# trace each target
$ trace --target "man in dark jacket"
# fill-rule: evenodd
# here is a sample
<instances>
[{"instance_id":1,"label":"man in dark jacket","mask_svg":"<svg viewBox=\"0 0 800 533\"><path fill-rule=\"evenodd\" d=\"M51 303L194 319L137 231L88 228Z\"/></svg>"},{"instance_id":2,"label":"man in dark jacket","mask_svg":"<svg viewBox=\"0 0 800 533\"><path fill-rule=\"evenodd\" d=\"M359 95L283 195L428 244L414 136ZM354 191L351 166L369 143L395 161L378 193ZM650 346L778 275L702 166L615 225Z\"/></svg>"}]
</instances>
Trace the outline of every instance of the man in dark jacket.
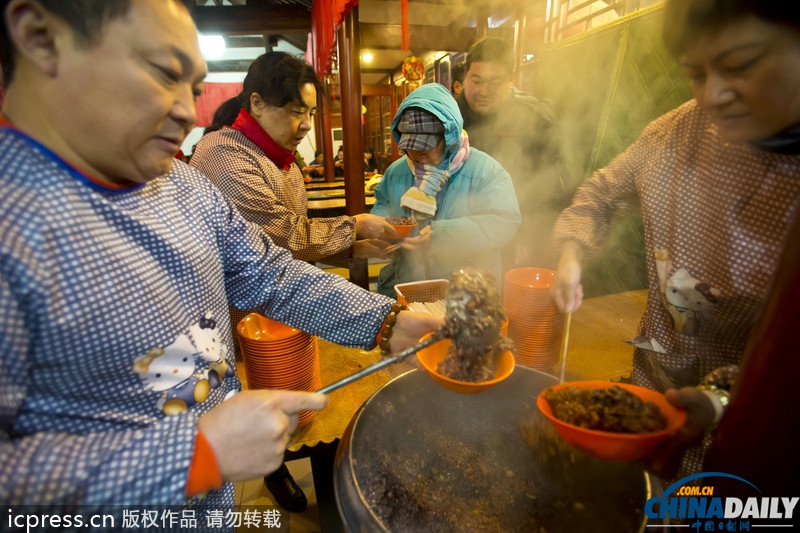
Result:
<instances>
[{"instance_id":1,"label":"man in dark jacket","mask_svg":"<svg viewBox=\"0 0 800 533\"><path fill-rule=\"evenodd\" d=\"M522 223L515 238L504 252L504 270L521 266L556 267L557 257L550 247L550 236L554 221L560 211L568 205L572 192L565 185L560 171L555 113L549 105L513 87L512 80L514 62L512 49L506 42L491 37L474 43L467 56L463 93L457 99L471 145L489 154L507 170L512 177L522 214Z\"/></svg>"}]
</instances>

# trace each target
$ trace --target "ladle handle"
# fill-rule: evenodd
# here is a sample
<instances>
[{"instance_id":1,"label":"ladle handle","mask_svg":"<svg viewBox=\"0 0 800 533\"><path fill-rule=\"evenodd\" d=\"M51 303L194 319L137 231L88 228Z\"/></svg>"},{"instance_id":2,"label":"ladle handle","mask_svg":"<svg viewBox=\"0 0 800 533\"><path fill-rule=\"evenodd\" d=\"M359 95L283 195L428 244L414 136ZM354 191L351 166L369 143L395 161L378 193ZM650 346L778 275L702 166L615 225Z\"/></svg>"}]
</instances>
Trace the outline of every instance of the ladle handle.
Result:
<instances>
[{"instance_id":1,"label":"ladle handle","mask_svg":"<svg viewBox=\"0 0 800 533\"><path fill-rule=\"evenodd\" d=\"M350 375L343 378L316 391L321 394L328 394L333 391L386 367L403 360L419 351L444 338L444 336L441 332L437 332L429 338L407 349L402 351L396 355L387 357Z\"/></svg>"}]
</instances>

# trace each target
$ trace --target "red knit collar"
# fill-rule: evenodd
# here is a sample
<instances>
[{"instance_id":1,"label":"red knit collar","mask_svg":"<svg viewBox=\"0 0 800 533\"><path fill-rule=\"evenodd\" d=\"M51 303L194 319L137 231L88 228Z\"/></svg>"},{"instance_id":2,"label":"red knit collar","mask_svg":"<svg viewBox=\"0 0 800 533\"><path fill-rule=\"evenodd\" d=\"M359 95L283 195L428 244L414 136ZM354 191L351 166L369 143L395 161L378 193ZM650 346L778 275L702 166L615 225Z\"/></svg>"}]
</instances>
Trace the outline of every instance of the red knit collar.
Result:
<instances>
[{"instance_id":1,"label":"red knit collar","mask_svg":"<svg viewBox=\"0 0 800 533\"><path fill-rule=\"evenodd\" d=\"M261 149L265 154L275 165L284 170L288 170L295 161L295 157L293 153L278 145L266 132L252 115L244 109L241 109L236 119L231 127L241 132Z\"/></svg>"}]
</instances>

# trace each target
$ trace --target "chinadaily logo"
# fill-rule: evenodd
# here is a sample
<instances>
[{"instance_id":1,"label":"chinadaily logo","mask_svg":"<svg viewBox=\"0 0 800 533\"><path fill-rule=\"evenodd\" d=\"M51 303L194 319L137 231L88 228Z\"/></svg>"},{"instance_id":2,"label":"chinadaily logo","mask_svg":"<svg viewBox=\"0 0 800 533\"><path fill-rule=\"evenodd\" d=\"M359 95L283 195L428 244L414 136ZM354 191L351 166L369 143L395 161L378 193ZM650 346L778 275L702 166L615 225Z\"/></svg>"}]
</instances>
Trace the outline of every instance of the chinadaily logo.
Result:
<instances>
[{"instance_id":1,"label":"chinadaily logo","mask_svg":"<svg viewBox=\"0 0 800 533\"><path fill-rule=\"evenodd\" d=\"M667 488L662 496L650 498L645 505L645 514L650 519L680 520L686 530L699 532L714 531L734 532L753 531L759 528L780 528L784 530L794 530L794 511L800 497L777 497L757 496L744 498L715 496L713 481L708 479L701 487L690 483L701 478L725 477L738 481L753 489L754 493L763 494L755 485L740 477L720 472L705 472L683 478ZM653 528L660 528L665 526L647 526Z\"/></svg>"}]
</instances>

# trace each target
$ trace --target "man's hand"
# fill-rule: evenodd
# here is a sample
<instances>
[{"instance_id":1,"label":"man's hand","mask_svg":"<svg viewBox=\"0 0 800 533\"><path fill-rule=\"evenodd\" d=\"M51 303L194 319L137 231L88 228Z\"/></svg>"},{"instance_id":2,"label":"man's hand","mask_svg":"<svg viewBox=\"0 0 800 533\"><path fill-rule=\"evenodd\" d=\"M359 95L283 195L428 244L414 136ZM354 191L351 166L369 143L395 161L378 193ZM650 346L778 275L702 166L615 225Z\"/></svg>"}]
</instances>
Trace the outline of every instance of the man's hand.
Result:
<instances>
[{"instance_id":1,"label":"man's hand","mask_svg":"<svg viewBox=\"0 0 800 533\"><path fill-rule=\"evenodd\" d=\"M431 314L422 312L402 311L397 316L397 320L393 328L393 333L389 343L392 353L398 353L417 344L422 336L430 332L437 331L443 327L444 323L444 318L435 316Z\"/></svg>"},{"instance_id":2,"label":"man's hand","mask_svg":"<svg viewBox=\"0 0 800 533\"><path fill-rule=\"evenodd\" d=\"M327 406L327 397L316 393L278 390L253 390L239 393L215 407L199 419L198 428L204 435L214 452L223 482L235 482L259 478L275 471L282 463L285 450L292 433L296 428L299 412L307 410L319 410Z\"/></svg>"}]
</instances>

